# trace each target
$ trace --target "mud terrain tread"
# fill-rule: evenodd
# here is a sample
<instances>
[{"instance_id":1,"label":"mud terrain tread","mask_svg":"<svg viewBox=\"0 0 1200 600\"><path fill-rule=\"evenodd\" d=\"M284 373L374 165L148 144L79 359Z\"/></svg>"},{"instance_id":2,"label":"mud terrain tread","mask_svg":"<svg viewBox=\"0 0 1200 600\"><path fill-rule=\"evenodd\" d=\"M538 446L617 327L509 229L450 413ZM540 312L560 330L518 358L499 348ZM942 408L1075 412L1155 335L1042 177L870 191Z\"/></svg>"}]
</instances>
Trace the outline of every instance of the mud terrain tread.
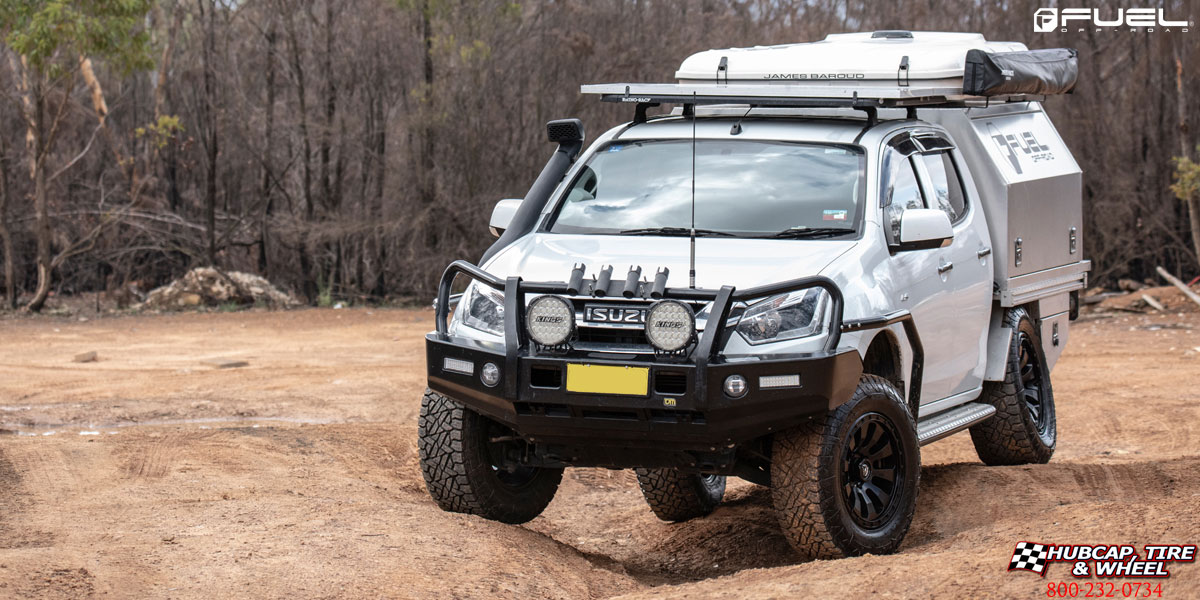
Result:
<instances>
[{"instance_id":1,"label":"mud terrain tread","mask_svg":"<svg viewBox=\"0 0 1200 600\"><path fill-rule=\"evenodd\" d=\"M891 383L881 377L863 374L851 400L832 412L784 432L775 435L772 453L772 496L785 536L798 553L809 559L831 559L859 553L843 551L838 542L847 543L852 535L841 522L836 489L836 465L839 454L839 426L863 397L879 394L887 396L906 417L915 439L916 423L907 405ZM916 505L916 487L914 483L913 497L902 517L902 526L890 536L887 545L872 549L873 554L894 551L907 533ZM918 470L912 477L919 481L919 453ZM822 495L822 487L829 493Z\"/></svg>"},{"instance_id":2,"label":"mud terrain tread","mask_svg":"<svg viewBox=\"0 0 1200 600\"><path fill-rule=\"evenodd\" d=\"M678 522L709 515L719 506L724 492L724 481L721 482L719 494L709 494L696 474L683 473L674 469L653 469L637 468L635 472L644 498L656 516L663 521Z\"/></svg>"},{"instance_id":3,"label":"mud terrain tread","mask_svg":"<svg viewBox=\"0 0 1200 600\"><path fill-rule=\"evenodd\" d=\"M772 490L773 504L777 507L785 506L796 507L792 510L778 510L783 532L791 544L806 558L816 559L841 557L841 553L833 542L834 533L830 531L822 514L829 509L833 499L828 497L822 504L820 492L822 472L820 467L823 448L831 443L831 436L824 433L827 415L774 437L772 472ZM830 470L826 477L833 477Z\"/></svg>"},{"instance_id":4,"label":"mud terrain tread","mask_svg":"<svg viewBox=\"0 0 1200 600\"><path fill-rule=\"evenodd\" d=\"M477 428L484 426L483 419L455 400L427 389L423 397L418 422L418 448L421 468L428 492L443 510L477 515L493 520L515 524L527 522L542 512L552 499L561 479L563 469L540 469L536 478L523 492L514 494L502 488L491 471L492 467L482 454L482 449L469 444L466 438Z\"/></svg>"},{"instance_id":5,"label":"mud terrain tread","mask_svg":"<svg viewBox=\"0 0 1200 600\"><path fill-rule=\"evenodd\" d=\"M425 390L418 419L418 446L421 469L429 493L443 510L468 513L479 507L479 503L467 478L462 441L464 413L466 409L460 404L430 390Z\"/></svg>"},{"instance_id":6,"label":"mud terrain tread","mask_svg":"<svg viewBox=\"0 0 1200 600\"><path fill-rule=\"evenodd\" d=\"M1013 340L1008 350L1005 378L998 382L985 382L982 400L993 405L997 411L993 417L970 428L970 434L979 458L987 465L994 466L1047 463L1053 454L1054 446L1048 447L1037 438L1037 432L1028 424L1025 409L1020 398L1020 370L1014 366L1019 364L1019 348L1016 341L1016 332L1020 327L1022 319L1028 319L1031 325L1033 320L1024 308L1015 308L1006 312L1004 325L1014 331ZM1049 390L1052 403L1052 391L1049 373L1044 373L1044 384Z\"/></svg>"}]
</instances>

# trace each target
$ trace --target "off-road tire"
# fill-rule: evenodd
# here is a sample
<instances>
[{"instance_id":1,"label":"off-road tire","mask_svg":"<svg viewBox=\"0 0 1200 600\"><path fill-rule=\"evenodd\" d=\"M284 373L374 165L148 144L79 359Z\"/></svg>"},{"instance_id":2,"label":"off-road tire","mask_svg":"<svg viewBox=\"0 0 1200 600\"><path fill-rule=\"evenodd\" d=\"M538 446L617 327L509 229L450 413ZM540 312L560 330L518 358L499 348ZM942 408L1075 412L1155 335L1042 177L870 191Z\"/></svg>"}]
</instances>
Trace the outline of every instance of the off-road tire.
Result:
<instances>
[{"instance_id":1,"label":"off-road tire","mask_svg":"<svg viewBox=\"0 0 1200 600\"><path fill-rule=\"evenodd\" d=\"M863 375L851 399L823 416L774 436L771 467L772 499L786 538L803 557L815 559L825 559L866 554L887 554L897 550L910 527L916 504L920 470L920 460L915 421L901 395L889 381L875 375ZM845 497L860 486L875 485L876 492L886 483L874 478L884 472L893 474L890 501L879 510L877 525L863 527L856 519L856 510ZM847 464L857 472L864 459L853 462L852 440L859 440L858 446L866 449L887 447L891 454L872 461L861 480L847 481ZM879 427L881 437L852 437L863 425Z\"/></svg>"},{"instance_id":2,"label":"off-road tire","mask_svg":"<svg viewBox=\"0 0 1200 600\"><path fill-rule=\"evenodd\" d=\"M1005 317L1005 326L1012 329L1013 333L1006 361L1005 377L1003 381L985 383L981 400L995 406L997 411L994 416L970 429L971 437L980 459L987 465L1043 464L1049 461L1055 450L1057 438L1053 391L1039 334L1032 318L1023 307L1007 310ZM1039 381L1036 389L1042 394L1039 403L1045 419L1041 427L1026 405L1025 394L1029 392L1024 384L1029 374L1022 369L1035 368ZM1022 335L1032 346L1026 348L1027 362L1022 364Z\"/></svg>"},{"instance_id":3,"label":"off-road tire","mask_svg":"<svg viewBox=\"0 0 1200 600\"><path fill-rule=\"evenodd\" d=\"M497 470L489 456L488 441L495 424L456 401L427 389L422 400L418 426L418 445L421 470L429 493L443 510L478 515L488 519L513 524L524 523L538 516L553 499L563 473L563 469L524 467L519 481L514 482L509 474ZM502 476L509 477L510 481L502 481Z\"/></svg>"},{"instance_id":4,"label":"off-road tire","mask_svg":"<svg viewBox=\"0 0 1200 600\"><path fill-rule=\"evenodd\" d=\"M726 488L726 477L719 475L705 475L684 473L674 469L640 469L635 469L640 488L647 503L658 518L664 521L679 522L711 514L720 504Z\"/></svg>"}]
</instances>

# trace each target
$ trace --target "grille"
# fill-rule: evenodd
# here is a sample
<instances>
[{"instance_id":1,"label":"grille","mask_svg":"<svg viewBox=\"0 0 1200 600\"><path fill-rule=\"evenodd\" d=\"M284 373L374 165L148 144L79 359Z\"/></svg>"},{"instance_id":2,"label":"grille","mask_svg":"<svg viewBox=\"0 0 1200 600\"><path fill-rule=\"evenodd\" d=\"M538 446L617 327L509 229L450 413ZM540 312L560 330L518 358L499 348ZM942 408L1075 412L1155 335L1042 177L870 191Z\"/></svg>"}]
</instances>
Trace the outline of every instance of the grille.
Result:
<instances>
[{"instance_id":1,"label":"grille","mask_svg":"<svg viewBox=\"0 0 1200 600\"><path fill-rule=\"evenodd\" d=\"M598 326L584 320L586 306L610 305L595 298L573 298L576 310L577 337L572 345L576 349L584 351L602 351L622 353L653 354L654 350L641 326ZM611 306L627 307L640 305L648 308L651 303L621 299L613 299ZM704 304L691 304L692 309L697 312L703 308ZM699 324L704 325L702 320Z\"/></svg>"}]
</instances>

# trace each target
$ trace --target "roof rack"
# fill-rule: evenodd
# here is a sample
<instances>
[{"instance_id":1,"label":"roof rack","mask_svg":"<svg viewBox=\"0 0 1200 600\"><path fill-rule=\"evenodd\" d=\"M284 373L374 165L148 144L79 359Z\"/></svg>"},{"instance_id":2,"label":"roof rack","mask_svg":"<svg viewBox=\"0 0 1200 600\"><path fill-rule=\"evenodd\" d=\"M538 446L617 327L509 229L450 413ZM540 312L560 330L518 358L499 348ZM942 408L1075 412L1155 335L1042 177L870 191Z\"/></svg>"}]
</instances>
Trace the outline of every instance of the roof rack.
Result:
<instances>
[{"instance_id":1,"label":"roof rack","mask_svg":"<svg viewBox=\"0 0 1200 600\"><path fill-rule=\"evenodd\" d=\"M704 105L713 104L747 104L751 106L801 108L904 108L908 107L949 108L961 108L975 103L1036 100L1024 94L1000 97L966 96L961 88L942 86L922 86L918 83L905 86L841 86L781 84L733 85L648 83L583 84L580 93L598 95L602 101L619 103Z\"/></svg>"}]
</instances>

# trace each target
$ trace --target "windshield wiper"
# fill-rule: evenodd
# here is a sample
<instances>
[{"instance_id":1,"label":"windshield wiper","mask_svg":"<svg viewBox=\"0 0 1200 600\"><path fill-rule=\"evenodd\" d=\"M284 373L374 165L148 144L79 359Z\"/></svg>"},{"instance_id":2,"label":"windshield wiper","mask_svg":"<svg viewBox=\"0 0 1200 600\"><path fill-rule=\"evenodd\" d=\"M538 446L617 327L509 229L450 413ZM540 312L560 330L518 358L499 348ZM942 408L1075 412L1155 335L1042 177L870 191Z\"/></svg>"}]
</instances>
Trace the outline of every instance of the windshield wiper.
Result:
<instances>
[{"instance_id":1,"label":"windshield wiper","mask_svg":"<svg viewBox=\"0 0 1200 600\"><path fill-rule=\"evenodd\" d=\"M801 239L840 235L853 232L853 229L845 228L817 228L798 227L785 230L762 237L777 239Z\"/></svg>"},{"instance_id":2,"label":"windshield wiper","mask_svg":"<svg viewBox=\"0 0 1200 600\"><path fill-rule=\"evenodd\" d=\"M620 231L620 235L652 235L675 236L691 236L691 228L677 227L652 227L648 228L631 229ZM738 237L733 234L726 232L704 229L696 229L695 232L698 237L710 236L733 237Z\"/></svg>"}]
</instances>

